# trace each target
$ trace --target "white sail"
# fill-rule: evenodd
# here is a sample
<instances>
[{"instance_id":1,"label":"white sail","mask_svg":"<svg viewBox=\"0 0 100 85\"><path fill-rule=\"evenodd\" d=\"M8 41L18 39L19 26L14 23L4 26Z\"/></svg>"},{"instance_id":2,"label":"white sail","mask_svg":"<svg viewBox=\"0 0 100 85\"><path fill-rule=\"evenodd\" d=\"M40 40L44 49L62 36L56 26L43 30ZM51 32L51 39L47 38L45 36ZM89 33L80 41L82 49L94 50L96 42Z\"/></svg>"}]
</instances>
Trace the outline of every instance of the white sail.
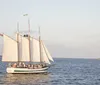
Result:
<instances>
[{"instance_id":1,"label":"white sail","mask_svg":"<svg viewBox=\"0 0 100 85\"><path fill-rule=\"evenodd\" d=\"M40 57L40 53L39 40L37 40L31 37L30 40L30 46L31 44L30 48L31 58L31 62L42 62L50 64L50 61L49 60L53 61L53 60L48 51L43 42L41 40L41 59ZM20 55L19 58L20 56L19 60L20 59L19 61L30 61L29 48L29 41L27 37L22 37L24 36L19 35L19 44L20 48L19 46L20 53L19 51Z\"/></svg>"},{"instance_id":2,"label":"white sail","mask_svg":"<svg viewBox=\"0 0 100 85\"><path fill-rule=\"evenodd\" d=\"M17 45L17 41L16 41L9 37L5 35L3 35L4 41L3 54L2 61L9 61L7 62L11 61L9 62L18 61L18 52Z\"/></svg>"},{"instance_id":3,"label":"white sail","mask_svg":"<svg viewBox=\"0 0 100 85\"><path fill-rule=\"evenodd\" d=\"M41 62L42 62L46 63L51 64L48 58L44 47L41 41L41 56L42 54L41 58Z\"/></svg>"},{"instance_id":4,"label":"white sail","mask_svg":"<svg viewBox=\"0 0 100 85\"><path fill-rule=\"evenodd\" d=\"M31 61L34 62L40 62L40 56L39 45L39 41L33 38L29 39L31 40Z\"/></svg>"},{"instance_id":5,"label":"white sail","mask_svg":"<svg viewBox=\"0 0 100 85\"><path fill-rule=\"evenodd\" d=\"M54 61L50 54L48 50L42 40L41 43L42 43L47 55L47 56L49 59L50 60L54 62Z\"/></svg>"},{"instance_id":6,"label":"white sail","mask_svg":"<svg viewBox=\"0 0 100 85\"><path fill-rule=\"evenodd\" d=\"M22 45L21 43L22 51L21 55L22 55L20 59L20 61L30 61L29 48L29 42L28 38L24 37L22 37L21 41Z\"/></svg>"}]
</instances>

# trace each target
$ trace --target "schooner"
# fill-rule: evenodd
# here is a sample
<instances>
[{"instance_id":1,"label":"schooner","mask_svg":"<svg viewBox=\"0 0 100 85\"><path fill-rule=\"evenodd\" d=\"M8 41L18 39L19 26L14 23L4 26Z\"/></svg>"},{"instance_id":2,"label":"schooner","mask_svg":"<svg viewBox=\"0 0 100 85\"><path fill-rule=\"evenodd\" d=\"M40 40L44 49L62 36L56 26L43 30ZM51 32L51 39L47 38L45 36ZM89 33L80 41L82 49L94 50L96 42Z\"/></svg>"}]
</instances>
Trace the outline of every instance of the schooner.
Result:
<instances>
[{"instance_id":1,"label":"schooner","mask_svg":"<svg viewBox=\"0 0 100 85\"><path fill-rule=\"evenodd\" d=\"M49 67L51 63L50 61L54 61L49 52L43 41L41 39L39 35L39 39L36 39L28 34L27 35L23 35L18 32L16 34L16 38L14 39L5 34L2 34L4 43L3 45L3 49L2 60L4 62L14 63L14 66L16 67L14 67L10 65L8 66L6 70L8 74L9 73L42 73L47 72L47 70ZM22 65L24 64L24 66L20 66Z\"/></svg>"}]
</instances>

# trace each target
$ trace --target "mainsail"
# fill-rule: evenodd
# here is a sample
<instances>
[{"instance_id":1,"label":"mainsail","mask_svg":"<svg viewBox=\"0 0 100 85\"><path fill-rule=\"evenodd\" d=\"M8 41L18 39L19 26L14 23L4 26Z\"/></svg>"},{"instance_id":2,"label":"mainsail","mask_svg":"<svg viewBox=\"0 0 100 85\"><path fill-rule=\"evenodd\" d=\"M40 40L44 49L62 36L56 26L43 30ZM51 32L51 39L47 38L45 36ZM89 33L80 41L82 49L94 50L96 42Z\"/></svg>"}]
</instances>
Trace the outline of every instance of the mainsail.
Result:
<instances>
[{"instance_id":1,"label":"mainsail","mask_svg":"<svg viewBox=\"0 0 100 85\"><path fill-rule=\"evenodd\" d=\"M11 62L18 61L18 52L17 45L17 41L16 41L4 34L3 33L4 43L3 50L3 54L2 61L3 61Z\"/></svg>"}]
</instances>

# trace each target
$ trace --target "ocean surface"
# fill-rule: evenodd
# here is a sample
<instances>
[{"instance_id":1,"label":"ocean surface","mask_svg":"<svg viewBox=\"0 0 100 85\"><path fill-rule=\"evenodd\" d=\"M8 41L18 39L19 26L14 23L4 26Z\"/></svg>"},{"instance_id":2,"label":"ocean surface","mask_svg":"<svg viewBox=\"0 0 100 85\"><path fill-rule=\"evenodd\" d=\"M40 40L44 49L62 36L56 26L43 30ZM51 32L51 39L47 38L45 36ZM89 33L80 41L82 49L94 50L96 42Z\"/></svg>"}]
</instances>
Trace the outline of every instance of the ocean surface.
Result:
<instances>
[{"instance_id":1,"label":"ocean surface","mask_svg":"<svg viewBox=\"0 0 100 85\"><path fill-rule=\"evenodd\" d=\"M48 73L44 74L8 74L6 73L6 69L7 63L4 63L0 62L0 85L100 85L100 60L92 59L74 59L60 58L56 58L54 59L55 61L55 65L51 67L48 71ZM1 61L1 57L0 59Z\"/></svg>"}]
</instances>

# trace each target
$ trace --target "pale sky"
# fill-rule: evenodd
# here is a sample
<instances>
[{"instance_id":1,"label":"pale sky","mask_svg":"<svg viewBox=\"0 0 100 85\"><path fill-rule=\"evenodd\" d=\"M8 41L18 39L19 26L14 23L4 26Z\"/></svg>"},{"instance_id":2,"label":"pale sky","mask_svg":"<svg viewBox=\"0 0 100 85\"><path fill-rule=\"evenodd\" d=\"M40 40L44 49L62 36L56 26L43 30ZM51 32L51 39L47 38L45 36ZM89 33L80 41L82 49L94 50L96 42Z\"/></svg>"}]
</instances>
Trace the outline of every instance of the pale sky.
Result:
<instances>
[{"instance_id":1,"label":"pale sky","mask_svg":"<svg viewBox=\"0 0 100 85\"><path fill-rule=\"evenodd\" d=\"M28 17L30 18L31 30L38 30L38 26L40 25L41 29L42 38L45 42L51 53L53 57L57 57L76 58L100 58L100 0L0 0L0 31L1 33L5 33L11 36L13 36L15 31L17 30L16 23L19 22L20 24L20 30L28 30L27 21ZM22 15L27 13L29 15L26 17Z\"/></svg>"}]
</instances>

